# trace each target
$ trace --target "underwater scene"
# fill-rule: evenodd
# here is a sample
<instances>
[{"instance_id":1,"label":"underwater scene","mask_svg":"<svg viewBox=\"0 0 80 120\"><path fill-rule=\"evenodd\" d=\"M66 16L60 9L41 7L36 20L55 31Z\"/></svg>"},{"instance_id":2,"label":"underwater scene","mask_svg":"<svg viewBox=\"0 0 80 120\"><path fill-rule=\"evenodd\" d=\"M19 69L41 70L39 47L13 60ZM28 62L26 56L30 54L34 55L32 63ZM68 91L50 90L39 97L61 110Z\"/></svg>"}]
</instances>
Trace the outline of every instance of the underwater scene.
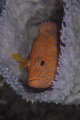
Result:
<instances>
[{"instance_id":1,"label":"underwater scene","mask_svg":"<svg viewBox=\"0 0 80 120\"><path fill-rule=\"evenodd\" d=\"M78 0L38 0L0 0L0 120L60 120L80 120L80 51L80 41L79 43L80 37L80 1Z\"/></svg>"}]
</instances>

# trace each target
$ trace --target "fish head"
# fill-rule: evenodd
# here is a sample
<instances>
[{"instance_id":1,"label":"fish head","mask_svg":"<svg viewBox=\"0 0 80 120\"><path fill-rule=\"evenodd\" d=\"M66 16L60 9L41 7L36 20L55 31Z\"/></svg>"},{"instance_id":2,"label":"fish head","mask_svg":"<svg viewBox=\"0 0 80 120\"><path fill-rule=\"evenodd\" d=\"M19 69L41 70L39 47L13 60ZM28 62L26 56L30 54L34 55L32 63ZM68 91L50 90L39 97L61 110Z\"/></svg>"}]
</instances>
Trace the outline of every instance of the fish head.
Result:
<instances>
[{"instance_id":1,"label":"fish head","mask_svg":"<svg viewBox=\"0 0 80 120\"><path fill-rule=\"evenodd\" d=\"M29 60L27 61L25 67L27 67L28 71L28 84L30 87L37 88L47 88L51 85L51 81L49 80L52 80L48 77L49 75L48 76L47 65L46 60L42 58L36 58L38 59Z\"/></svg>"}]
</instances>

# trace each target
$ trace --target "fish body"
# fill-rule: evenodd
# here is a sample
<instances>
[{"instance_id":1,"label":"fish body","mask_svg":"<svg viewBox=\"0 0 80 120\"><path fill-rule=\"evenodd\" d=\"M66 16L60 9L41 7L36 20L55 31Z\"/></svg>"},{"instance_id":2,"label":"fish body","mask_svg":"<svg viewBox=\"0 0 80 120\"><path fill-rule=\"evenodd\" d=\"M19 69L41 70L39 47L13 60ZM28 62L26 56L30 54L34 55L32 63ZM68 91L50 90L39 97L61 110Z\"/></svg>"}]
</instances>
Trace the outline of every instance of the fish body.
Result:
<instances>
[{"instance_id":1,"label":"fish body","mask_svg":"<svg viewBox=\"0 0 80 120\"><path fill-rule=\"evenodd\" d=\"M33 45L31 51L29 58L26 63L25 65L25 69L27 66L28 70L28 84L30 87L37 88L48 88L52 83L52 82L54 79L55 74L57 66L58 58L58 42L57 31L57 27L56 23L48 22L46 23L42 23L40 28L40 32Z\"/></svg>"}]
</instances>

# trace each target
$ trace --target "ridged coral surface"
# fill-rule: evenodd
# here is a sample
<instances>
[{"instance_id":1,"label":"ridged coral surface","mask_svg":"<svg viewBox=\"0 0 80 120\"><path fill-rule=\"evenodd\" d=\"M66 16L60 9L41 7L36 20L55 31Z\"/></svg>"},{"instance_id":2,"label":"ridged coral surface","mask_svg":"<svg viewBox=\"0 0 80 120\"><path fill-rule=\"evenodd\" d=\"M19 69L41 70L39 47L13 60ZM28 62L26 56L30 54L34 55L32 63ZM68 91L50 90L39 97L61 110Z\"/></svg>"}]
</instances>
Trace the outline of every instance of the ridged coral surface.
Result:
<instances>
[{"instance_id":1,"label":"ridged coral surface","mask_svg":"<svg viewBox=\"0 0 80 120\"><path fill-rule=\"evenodd\" d=\"M80 35L80 1L72 0L59 1L53 0L55 1L49 0L7 0L6 5L6 10L3 11L3 17L0 17L0 73L4 78L7 83L11 85L16 92L20 95L22 95L22 98L26 99L26 101L30 101L35 102L38 100L41 102L44 101L48 102L52 102L66 104L79 104L80 102L80 51L80 41L79 43ZM27 90L29 89L22 84L26 84L27 78L27 71L20 71L19 68L19 63L15 60L12 58L12 54L17 53L17 52L21 54L21 56L27 59L27 58L29 54L33 43L39 32L40 23L43 21L48 20L52 17L52 20L56 20L61 22L61 15L62 17L60 10L61 7L65 2L66 6L64 6L64 10L65 16L63 17L61 35L60 37L62 42L65 43L65 47L61 45L60 44L61 53L59 62L60 66L60 67L56 68L58 69L58 74L56 77L57 82L52 82L55 86L53 87L54 89L47 90L43 92L34 92L31 90Z\"/></svg>"}]
</instances>

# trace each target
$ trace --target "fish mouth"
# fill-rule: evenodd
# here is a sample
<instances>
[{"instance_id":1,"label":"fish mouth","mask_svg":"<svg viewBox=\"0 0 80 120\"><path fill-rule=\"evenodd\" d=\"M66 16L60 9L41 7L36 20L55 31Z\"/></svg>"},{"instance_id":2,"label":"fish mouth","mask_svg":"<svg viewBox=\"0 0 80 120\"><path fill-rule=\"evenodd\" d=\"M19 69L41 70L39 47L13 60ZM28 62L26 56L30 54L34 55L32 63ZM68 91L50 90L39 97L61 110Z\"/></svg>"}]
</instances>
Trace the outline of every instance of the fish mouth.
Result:
<instances>
[{"instance_id":1,"label":"fish mouth","mask_svg":"<svg viewBox=\"0 0 80 120\"><path fill-rule=\"evenodd\" d=\"M42 79L38 79L34 78L35 79L28 79L28 86L30 87L39 89L40 88L48 88L50 86L46 81Z\"/></svg>"},{"instance_id":2,"label":"fish mouth","mask_svg":"<svg viewBox=\"0 0 80 120\"><path fill-rule=\"evenodd\" d=\"M41 88L41 84L40 79L29 79L28 82L28 86L34 88Z\"/></svg>"}]
</instances>

